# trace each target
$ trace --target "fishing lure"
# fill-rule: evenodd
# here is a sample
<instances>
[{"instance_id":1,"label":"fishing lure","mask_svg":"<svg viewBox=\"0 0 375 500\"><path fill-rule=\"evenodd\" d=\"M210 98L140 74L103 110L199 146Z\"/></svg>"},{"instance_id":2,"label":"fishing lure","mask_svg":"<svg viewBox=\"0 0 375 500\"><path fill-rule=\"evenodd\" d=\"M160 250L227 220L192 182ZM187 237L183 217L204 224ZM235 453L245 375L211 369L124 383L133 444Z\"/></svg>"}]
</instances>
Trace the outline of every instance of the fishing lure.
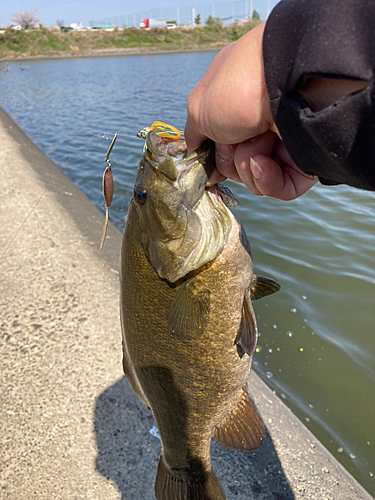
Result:
<instances>
[{"instance_id":1,"label":"fishing lure","mask_svg":"<svg viewBox=\"0 0 375 500\"><path fill-rule=\"evenodd\" d=\"M102 185L106 211L105 216L105 220L102 231L102 235L100 244L99 251L101 251L103 247L106 235L108 223L109 215L109 209L111 205L113 197L114 189L114 184L112 171L111 164L109 160L109 156L112 150L118 135L116 132L109 148L108 148L106 156L104 160L107 164L103 176Z\"/></svg>"},{"instance_id":2,"label":"fishing lure","mask_svg":"<svg viewBox=\"0 0 375 500\"><path fill-rule=\"evenodd\" d=\"M158 131L155 133L161 137L176 140L180 139L183 135L183 133L174 127L159 121L154 121L150 127L146 127L142 129L137 133L137 137L141 138L145 140L149 132L156 129ZM146 143L145 141L143 152L145 152L146 147Z\"/></svg>"}]
</instances>

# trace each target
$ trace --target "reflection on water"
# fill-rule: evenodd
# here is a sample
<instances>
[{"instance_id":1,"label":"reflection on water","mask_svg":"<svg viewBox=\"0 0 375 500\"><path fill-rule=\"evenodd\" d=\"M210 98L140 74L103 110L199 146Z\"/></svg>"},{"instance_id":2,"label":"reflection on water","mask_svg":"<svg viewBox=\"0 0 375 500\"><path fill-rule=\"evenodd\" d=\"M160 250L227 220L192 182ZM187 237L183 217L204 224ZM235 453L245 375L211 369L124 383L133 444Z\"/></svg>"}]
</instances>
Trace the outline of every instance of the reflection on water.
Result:
<instances>
[{"instance_id":1,"label":"reflection on water","mask_svg":"<svg viewBox=\"0 0 375 500\"><path fill-rule=\"evenodd\" d=\"M375 397L374 311L375 259L375 194L344 187L316 187L298 200L287 202L252 196L242 185L230 183L242 205L235 212L246 228L252 247L256 273L272 276L283 286L280 292L255 303L260 335L257 353L254 358L254 368L267 383L356 478L374 495ZM10 64L10 71L0 73L1 104L41 149L61 167L98 207L103 208L101 182L107 143L99 134L105 132L110 139L115 131L120 134L110 157L115 179L115 194L109 217L121 230L132 193L136 167L142 152L142 141L126 138L122 134L132 135L157 119L183 128L186 117L186 101L190 90L201 77L214 57L214 53L199 53L30 62L27 71L21 71L17 64Z\"/></svg>"}]
</instances>

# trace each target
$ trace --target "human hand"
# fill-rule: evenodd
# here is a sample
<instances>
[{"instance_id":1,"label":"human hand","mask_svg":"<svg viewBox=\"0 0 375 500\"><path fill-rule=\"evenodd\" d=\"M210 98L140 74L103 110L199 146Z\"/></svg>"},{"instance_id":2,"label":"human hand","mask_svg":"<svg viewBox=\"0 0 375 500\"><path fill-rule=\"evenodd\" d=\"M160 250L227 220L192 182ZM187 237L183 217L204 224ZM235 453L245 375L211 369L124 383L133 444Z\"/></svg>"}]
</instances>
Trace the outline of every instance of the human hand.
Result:
<instances>
[{"instance_id":1,"label":"human hand","mask_svg":"<svg viewBox=\"0 0 375 500\"><path fill-rule=\"evenodd\" d=\"M265 81L263 65L262 42L265 23L262 23L235 42L227 46L217 55L204 76L190 94L187 105L188 117L185 129L185 137L189 151L195 150L207 137L216 142L216 167L207 184L212 185L226 178L241 182L255 195L265 195L285 200L289 200L299 197L314 185L318 179L304 173L294 164L278 134L277 128L272 117Z\"/></svg>"}]
</instances>

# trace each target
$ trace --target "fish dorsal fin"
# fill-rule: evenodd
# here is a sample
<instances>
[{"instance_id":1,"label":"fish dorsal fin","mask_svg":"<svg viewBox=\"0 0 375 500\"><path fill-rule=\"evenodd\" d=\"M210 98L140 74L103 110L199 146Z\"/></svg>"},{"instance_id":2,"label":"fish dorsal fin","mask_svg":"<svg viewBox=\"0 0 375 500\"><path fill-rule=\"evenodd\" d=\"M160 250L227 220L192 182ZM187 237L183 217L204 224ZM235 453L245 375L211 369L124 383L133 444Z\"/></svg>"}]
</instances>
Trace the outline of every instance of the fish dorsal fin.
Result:
<instances>
[{"instance_id":1,"label":"fish dorsal fin","mask_svg":"<svg viewBox=\"0 0 375 500\"><path fill-rule=\"evenodd\" d=\"M214 430L213 436L218 443L224 446L240 450L254 451L261 446L265 438L263 421L251 396L242 388L241 399L233 409Z\"/></svg>"},{"instance_id":2,"label":"fish dorsal fin","mask_svg":"<svg viewBox=\"0 0 375 500\"><path fill-rule=\"evenodd\" d=\"M201 286L193 280L188 280L182 285L177 290L171 304L168 316L168 326L170 334L181 340L189 340L193 334L203 333L206 324L209 318L210 306L210 291Z\"/></svg>"},{"instance_id":3,"label":"fish dorsal fin","mask_svg":"<svg viewBox=\"0 0 375 500\"><path fill-rule=\"evenodd\" d=\"M254 353L256 345L258 333L255 315L252 306L250 298L250 294L249 290L246 290L244 297L242 309L242 315L240 325L234 344L237 345L240 357L242 357L245 353L250 356Z\"/></svg>"},{"instance_id":4,"label":"fish dorsal fin","mask_svg":"<svg viewBox=\"0 0 375 500\"><path fill-rule=\"evenodd\" d=\"M251 300L256 300L261 298L272 294L280 290L280 285L275 281L269 278L262 276L253 275L253 277L250 288L250 292Z\"/></svg>"}]
</instances>

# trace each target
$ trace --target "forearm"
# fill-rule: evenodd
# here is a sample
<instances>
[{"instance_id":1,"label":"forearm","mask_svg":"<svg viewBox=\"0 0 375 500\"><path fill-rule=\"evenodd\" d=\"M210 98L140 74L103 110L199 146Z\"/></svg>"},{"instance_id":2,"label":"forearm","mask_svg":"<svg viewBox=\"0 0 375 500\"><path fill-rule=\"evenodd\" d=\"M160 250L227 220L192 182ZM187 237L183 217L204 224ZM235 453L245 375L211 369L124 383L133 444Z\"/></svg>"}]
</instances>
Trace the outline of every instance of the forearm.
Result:
<instances>
[{"instance_id":1,"label":"forearm","mask_svg":"<svg viewBox=\"0 0 375 500\"><path fill-rule=\"evenodd\" d=\"M266 81L272 114L288 151L297 165L307 173L318 176L324 184L345 183L367 189L375 190L375 150L373 138L375 116L372 98L372 86L375 52L375 38L371 20L375 11L375 1L316 0L312 3L298 0L283 0L273 11L267 23L263 40L263 53Z\"/></svg>"}]
</instances>

